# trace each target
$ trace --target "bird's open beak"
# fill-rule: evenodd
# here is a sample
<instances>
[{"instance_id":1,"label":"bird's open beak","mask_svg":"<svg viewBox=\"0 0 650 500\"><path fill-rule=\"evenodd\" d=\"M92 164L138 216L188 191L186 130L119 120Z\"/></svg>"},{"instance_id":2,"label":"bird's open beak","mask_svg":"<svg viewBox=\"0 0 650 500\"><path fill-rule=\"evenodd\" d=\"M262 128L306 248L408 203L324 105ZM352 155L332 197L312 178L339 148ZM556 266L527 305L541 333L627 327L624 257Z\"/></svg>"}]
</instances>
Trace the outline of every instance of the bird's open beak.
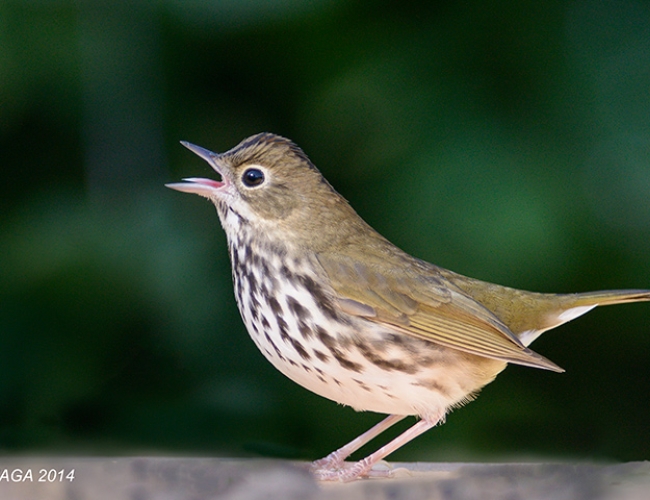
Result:
<instances>
[{"instance_id":1,"label":"bird's open beak","mask_svg":"<svg viewBox=\"0 0 650 500\"><path fill-rule=\"evenodd\" d=\"M204 178L193 177L191 178L184 178L182 183L169 183L164 186L181 192L192 193L207 197L212 197L214 193L225 185L225 182ZM208 162L213 169L221 175L214 159L218 155L204 148L182 140L181 144Z\"/></svg>"},{"instance_id":2,"label":"bird's open beak","mask_svg":"<svg viewBox=\"0 0 650 500\"><path fill-rule=\"evenodd\" d=\"M182 145L212 165L214 161L213 158L217 156L217 154L197 145L195 145L186 141L180 141Z\"/></svg>"}]
</instances>

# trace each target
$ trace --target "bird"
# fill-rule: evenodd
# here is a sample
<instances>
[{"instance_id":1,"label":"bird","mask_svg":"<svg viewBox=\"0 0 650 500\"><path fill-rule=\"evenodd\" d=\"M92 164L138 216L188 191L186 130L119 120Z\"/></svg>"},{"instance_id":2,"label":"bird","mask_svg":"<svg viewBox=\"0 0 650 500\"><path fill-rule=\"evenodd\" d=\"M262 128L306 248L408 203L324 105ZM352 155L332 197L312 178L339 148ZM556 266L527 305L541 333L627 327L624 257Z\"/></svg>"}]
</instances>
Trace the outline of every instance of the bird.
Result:
<instances>
[{"instance_id":1,"label":"bird","mask_svg":"<svg viewBox=\"0 0 650 500\"><path fill-rule=\"evenodd\" d=\"M227 152L217 153L181 140L181 144L209 163L220 179L193 177L165 185L173 190L202 196L213 202L227 239L236 303L250 337L269 362L290 379L318 395L360 411L375 412L388 415L370 430L309 466L315 478L325 481L345 481L391 474L373 467L400 447L440 423L450 411L470 401L510 363L557 372L565 371L528 347L542 333L581 316L597 306L650 300L650 290L638 289L559 294L529 292L470 278L409 255L378 233L358 215L345 198L336 191L297 144L281 136L265 132L248 137ZM353 452L407 416L416 416L416 424L360 461L345 461Z\"/></svg>"}]
</instances>

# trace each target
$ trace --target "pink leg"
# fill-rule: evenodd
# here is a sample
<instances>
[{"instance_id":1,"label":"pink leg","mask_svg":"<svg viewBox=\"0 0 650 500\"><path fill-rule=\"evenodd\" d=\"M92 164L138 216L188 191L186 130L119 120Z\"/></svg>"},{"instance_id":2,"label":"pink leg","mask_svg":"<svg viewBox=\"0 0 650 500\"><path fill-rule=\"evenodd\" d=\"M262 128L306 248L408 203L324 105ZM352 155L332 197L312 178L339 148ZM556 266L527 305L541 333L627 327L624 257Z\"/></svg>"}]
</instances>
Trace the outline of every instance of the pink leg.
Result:
<instances>
[{"instance_id":1,"label":"pink leg","mask_svg":"<svg viewBox=\"0 0 650 500\"><path fill-rule=\"evenodd\" d=\"M440 421L439 420L420 420L415 424L389 443L362 460L348 467L336 470L312 470L319 480L334 480L346 482L366 476L370 475L372 467L378 462L393 452L413 439L436 425Z\"/></svg>"},{"instance_id":2,"label":"pink leg","mask_svg":"<svg viewBox=\"0 0 650 500\"><path fill-rule=\"evenodd\" d=\"M325 457L312 463L312 470L317 473L321 471L337 469L342 466L345 459L364 445L376 437L390 427L407 416L401 415L390 415L367 431L337 450L331 453Z\"/></svg>"}]
</instances>

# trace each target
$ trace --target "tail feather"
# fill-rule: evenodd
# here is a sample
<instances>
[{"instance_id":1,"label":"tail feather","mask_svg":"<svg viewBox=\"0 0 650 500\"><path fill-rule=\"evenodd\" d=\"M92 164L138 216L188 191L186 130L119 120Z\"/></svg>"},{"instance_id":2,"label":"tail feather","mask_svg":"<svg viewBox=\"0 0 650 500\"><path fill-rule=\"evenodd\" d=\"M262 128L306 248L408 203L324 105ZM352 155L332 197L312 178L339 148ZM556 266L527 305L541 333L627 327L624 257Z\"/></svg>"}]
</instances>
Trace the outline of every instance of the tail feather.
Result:
<instances>
[{"instance_id":1,"label":"tail feather","mask_svg":"<svg viewBox=\"0 0 650 500\"><path fill-rule=\"evenodd\" d=\"M574 298L572 307L588 306L591 305L596 306L618 304L642 301L650 301L650 290L640 290L608 290L592 292L580 293L569 296Z\"/></svg>"},{"instance_id":2,"label":"tail feather","mask_svg":"<svg viewBox=\"0 0 650 500\"><path fill-rule=\"evenodd\" d=\"M564 299L559 302L560 307L551 313L547 318L552 324L551 328L572 320L584 314L594 308L598 306L619 304L643 301L650 301L650 290L607 290L572 294L560 295Z\"/></svg>"},{"instance_id":3,"label":"tail feather","mask_svg":"<svg viewBox=\"0 0 650 500\"><path fill-rule=\"evenodd\" d=\"M532 328L523 329L517 335L524 345L528 346L542 333L572 320L588 312L598 306L619 304L644 301L650 301L650 290L608 290L570 294L551 295L547 304L546 311L538 320L538 325Z\"/></svg>"}]
</instances>

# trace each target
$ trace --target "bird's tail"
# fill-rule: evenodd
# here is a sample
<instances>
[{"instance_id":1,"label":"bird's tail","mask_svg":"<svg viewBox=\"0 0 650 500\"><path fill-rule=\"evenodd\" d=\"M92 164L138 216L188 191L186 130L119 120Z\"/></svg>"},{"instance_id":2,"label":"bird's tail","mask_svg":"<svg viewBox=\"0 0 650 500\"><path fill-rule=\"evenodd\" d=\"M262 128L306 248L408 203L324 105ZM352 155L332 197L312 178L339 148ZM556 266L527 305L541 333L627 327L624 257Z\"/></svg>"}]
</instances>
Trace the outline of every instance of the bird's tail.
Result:
<instances>
[{"instance_id":1,"label":"bird's tail","mask_svg":"<svg viewBox=\"0 0 650 500\"><path fill-rule=\"evenodd\" d=\"M650 290L631 290L609 290L572 294L567 297L573 297L573 307L599 306L644 301L650 301Z\"/></svg>"},{"instance_id":2,"label":"bird's tail","mask_svg":"<svg viewBox=\"0 0 650 500\"><path fill-rule=\"evenodd\" d=\"M548 299L547 306L538 311L542 314L536 321L538 325L536 328L523 328L518 332L518 336L524 345L529 345L543 332L556 327L583 315L598 306L619 304L644 301L650 301L650 290L608 290L569 294L547 295Z\"/></svg>"}]
</instances>

